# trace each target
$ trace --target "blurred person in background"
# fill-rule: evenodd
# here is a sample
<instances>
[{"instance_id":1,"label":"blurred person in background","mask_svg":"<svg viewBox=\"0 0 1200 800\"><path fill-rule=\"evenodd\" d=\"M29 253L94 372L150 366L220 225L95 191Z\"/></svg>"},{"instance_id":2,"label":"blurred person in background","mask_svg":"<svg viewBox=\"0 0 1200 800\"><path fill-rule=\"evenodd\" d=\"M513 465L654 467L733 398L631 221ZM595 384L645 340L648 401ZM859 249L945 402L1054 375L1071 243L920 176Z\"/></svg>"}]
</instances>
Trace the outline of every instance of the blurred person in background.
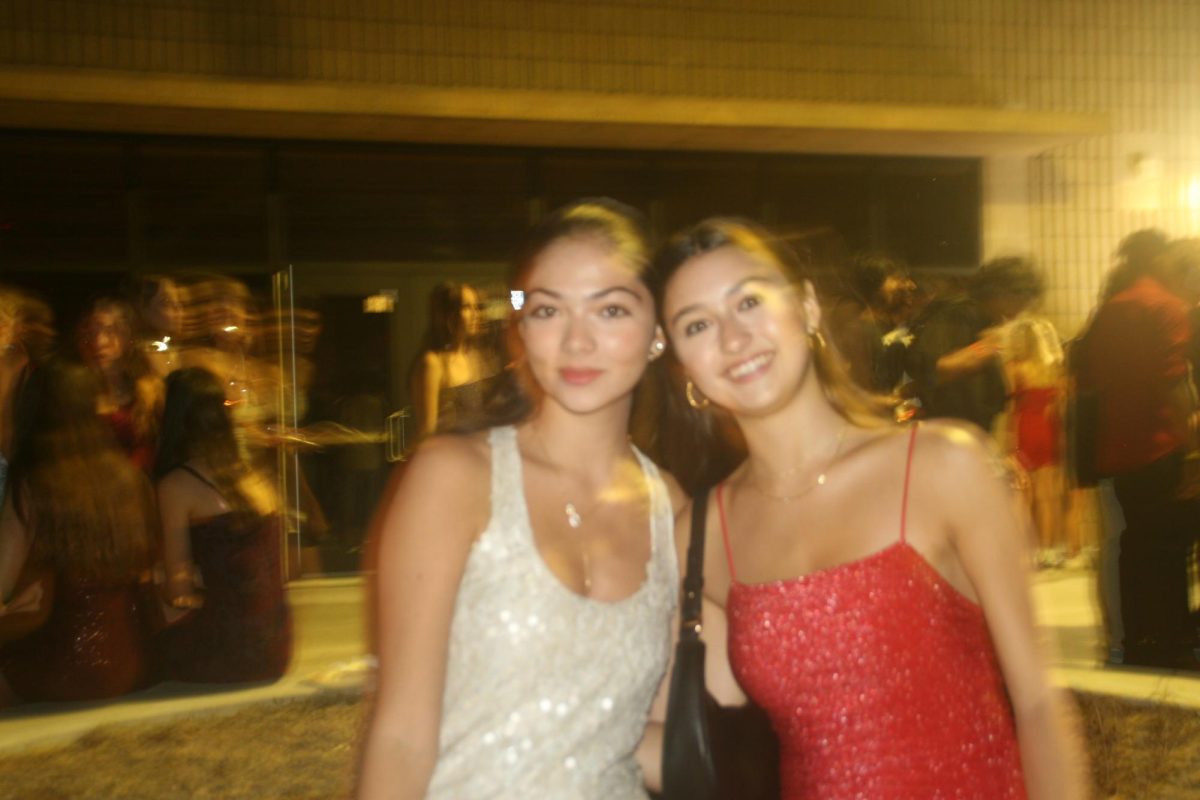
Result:
<instances>
[{"instance_id":1,"label":"blurred person in background","mask_svg":"<svg viewBox=\"0 0 1200 800\"><path fill-rule=\"evenodd\" d=\"M162 406L162 381L151 365L146 353L134 338L134 316L131 307L125 302L110 298L101 298L93 302L81 321L78 333L79 351L84 363L96 372L101 381L101 393L96 411L112 428L120 444L138 467L149 472L152 465L158 421Z\"/></svg>"},{"instance_id":2,"label":"blurred person in background","mask_svg":"<svg viewBox=\"0 0 1200 800\"><path fill-rule=\"evenodd\" d=\"M1110 637L1119 629L1122 640L1109 642L1109 662L1154 667L1199 669L1195 651L1197 636L1189 614L1188 562L1200 525L1196 499L1181 496L1185 487L1185 455L1196 448L1196 394L1189 375L1188 355L1192 337L1188 316L1200 296L1200 273L1183 246L1173 253L1164 233L1147 228L1127 236L1118 247L1118 263L1110 275L1101 304L1072 351L1079 400L1091 406L1088 429L1079 434L1079 470L1099 477L1102 498L1108 482L1117 503L1106 518L1100 582L1102 596L1111 604L1111 565L1117 561L1120 623L1106 615Z\"/></svg>"},{"instance_id":3,"label":"blurred person in background","mask_svg":"<svg viewBox=\"0 0 1200 800\"><path fill-rule=\"evenodd\" d=\"M1028 480L1025 489L1036 530L1037 565L1058 566L1079 555L1082 547L1080 526L1068 516L1072 498L1063 467L1064 411L1066 399L1066 374L1063 348L1057 332L1046 318L1023 312L1000 331L1000 354L1011 399L996 433L1001 449L1019 464Z\"/></svg>"},{"instance_id":4,"label":"blurred person in background","mask_svg":"<svg viewBox=\"0 0 1200 800\"><path fill-rule=\"evenodd\" d=\"M168 375L166 401L155 472L162 537L163 571L161 590L167 627L156 635L155 650L162 678L202 682L237 682L278 679L288 667L292 646L292 621L284 590L279 505L272 483L248 464L239 453L224 389L213 374L201 368L183 368Z\"/></svg>"},{"instance_id":5,"label":"blurred person in background","mask_svg":"<svg viewBox=\"0 0 1200 800\"><path fill-rule=\"evenodd\" d=\"M856 256L847 267L844 281L855 301L833 307L830 323L839 350L848 360L852 377L866 390L885 395L893 394L900 386L904 374L905 350L912 338L907 326L915 306L916 285L901 264L881 253L863 253Z\"/></svg>"},{"instance_id":6,"label":"blurred person in background","mask_svg":"<svg viewBox=\"0 0 1200 800\"><path fill-rule=\"evenodd\" d=\"M168 276L151 274L137 276L131 280L129 290L130 302L137 316L136 339L157 373L164 377L180 365L179 355L183 340L184 302L182 287Z\"/></svg>"},{"instance_id":7,"label":"blurred person in background","mask_svg":"<svg viewBox=\"0 0 1200 800\"><path fill-rule=\"evenodd\" d=\"M969 421L991 434L997 417L1006 407L1008 395L999 355L1002 344L998 326L1014 317L1040 297L1043 287L1041 278L1027 258L1005 257L987 262L968 278L966 296L939 298L930 303L914 325L915 337L907 353L907 368L912 378L926 418L948 417Z\"/></svg>"},{"instance_id":8,"label":"blurred person in background","mask_svg":"<svg viewBox=\"0 0 1200 800\"><path fill-rule=\"evenodd\" d=\"M146 476L125 457L107 425L94 413L101 392L96 375L84 366L51 360L31 372L18 401L16 441L0 523L0 636L8 641L0 649L0 706L19 701L71 701L113 697L140 687L146 678L148 662L141 605L142 581L153 560L157 527L151 488Z\"/></svg>"},{"instance_id":9,"label":"blurred person in background","mask_svg":"<svg viewBox=\"0 0 1200 800\"><path fill-rule=\"evenodd\" d=\"M185 365L205 368L216 376L225 388L229 405L234 408L237 421L256 419L264 375L256 353L257 336L254 300L247 286L241 280L221 275L205 275L192 278L187 287L187 304L184 323L186 341L189 347L184 360Z\"/></svg>"},{"instance_id":10,"label":"blurred person in background","mask_svg":"<svg viewBox=\"0 0 1200 800\"><path fill-rule=\"evenodd\" d=\"M266 469L272 467L274 448L280 442L271 429L279 423L280 409L278 404L281 375L275 352L266 352L267 335L276 333L264 329L253 295L243 281L225 276L205 275L192 278L186 286L185 295L187 299L184 324L186 347L181 358L183 366L203 368L212 373L223 386L234 423L234 430L243 458L253 461L258 468ZM303 410L297 408L297 415L302 416Z\"/></svg>"},{"instance_id":11,"label":"blurred person in background","mask_svg":"<svg viewBox=\"0 0 1200 800\"><path fill-rule=\"evenodd\" d=\"M12 455L15 401L21 384L29 369L45 358L54 340L53 313L45 303L21 291L0 285L0 503L4 499L7 467Z\"/></svg>"},{"instance_id":12,"label":"blurred person in background","mask_svg":"<svg viewBox=\"0 0 1200 800\"><path fill-rule=\"evenodd\" d=\"M413 403L418 432L421 437L467 425L482 418L484 405L493 378L499 371L498 354L486 346L484 336L486 308L478 291L469 284L446 282L434 288L429 297L429 323L424 339L423 351L416 359L410 372L410 396Z\"/></svg>"}]
</instances>

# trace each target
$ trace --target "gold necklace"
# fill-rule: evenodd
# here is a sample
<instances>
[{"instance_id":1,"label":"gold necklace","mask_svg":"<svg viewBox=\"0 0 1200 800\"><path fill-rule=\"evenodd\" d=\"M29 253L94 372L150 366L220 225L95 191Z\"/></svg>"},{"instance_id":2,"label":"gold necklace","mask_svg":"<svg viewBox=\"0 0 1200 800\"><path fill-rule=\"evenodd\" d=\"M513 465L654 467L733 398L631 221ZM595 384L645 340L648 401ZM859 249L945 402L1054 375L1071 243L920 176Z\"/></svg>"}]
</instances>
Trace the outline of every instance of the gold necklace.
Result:
<instances>
[{"instance_id":1,"label":"gold necklace","mask_svg":"<svg viewBox=\"0 0 1200 800\"><path fill-rule=\"evenodd\" d=\"M785 494L779 494L767 491L754 483L749 484L752 489L767 497L785 502L789 502L800 498L819 487L824 486L827 482L827 474L834 465L840 453L849 425L846 421L839 432L833 453L828 461L813 481L796 492ZM801 468L795 467L777 473L776 478L784 477L791 474L795 474Z\"/></svg>"}]
</instances>

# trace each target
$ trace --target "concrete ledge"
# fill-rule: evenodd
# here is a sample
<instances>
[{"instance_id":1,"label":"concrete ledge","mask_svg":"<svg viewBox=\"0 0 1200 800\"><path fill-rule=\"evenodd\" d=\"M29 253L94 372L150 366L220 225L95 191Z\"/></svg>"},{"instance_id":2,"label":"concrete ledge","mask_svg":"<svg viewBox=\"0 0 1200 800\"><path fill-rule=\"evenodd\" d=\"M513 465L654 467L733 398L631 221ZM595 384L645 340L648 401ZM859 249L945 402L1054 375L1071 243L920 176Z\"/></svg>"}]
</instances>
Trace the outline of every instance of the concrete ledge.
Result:
<instances>
[{"instance_id":1,"label":"concrete ledge","mask_svg":"<svg viewBox=\"0 0 1200 800\"><path fill-rule=\"evenodd\" d=\"M207 685L167 683L130 695L105 702L61 704L44 703L21 706L0 713L0 754L68 743L102 725L156 723L183 716L230 713L258 703L328 695L353 696L363 691L363 673L343 667L357 664L363 651L360 579L321 579L296 582L288 587L297 623L297 649L291 670L279 681L268 684ZM1171 705L1200 709L1200 674L1103 666L1099 662L1100 633L1091 594L1094 577L1089 571L1059 571L1037 572L1031 586L1039 622L1045 631L1054 681L1065 688L1156 705Z\"/></svg>"},{"instance_id":2,"label":"concrete ledge","mask_svg":"<svg viewBox=\"0 0 1200 800\"><path fill-rule=\"evenodd\" d=\"M936 106L820 103L690 96L615 94L474 88L445 89L404 85L226 80L149 73L84 70L0 68L0 127L286 138L421 142L558 147L951 156L1032 154L1084 138L1110 132L1108 115L976 106Z\"/></svg>"}]
</instances>

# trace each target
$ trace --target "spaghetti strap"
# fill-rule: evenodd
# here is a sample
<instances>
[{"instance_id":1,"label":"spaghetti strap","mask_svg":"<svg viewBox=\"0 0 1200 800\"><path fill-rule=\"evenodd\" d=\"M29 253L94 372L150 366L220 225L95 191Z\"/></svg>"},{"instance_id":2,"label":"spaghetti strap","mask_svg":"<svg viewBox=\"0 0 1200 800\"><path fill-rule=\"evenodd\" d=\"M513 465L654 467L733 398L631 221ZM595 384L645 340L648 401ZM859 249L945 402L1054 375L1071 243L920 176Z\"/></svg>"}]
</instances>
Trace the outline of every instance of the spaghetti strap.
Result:
<instances>
[{"instance_id":1,"label":"spaghetti strap","mask_svg":"<svg viewBox=\"0 0 1200 800\"><path fill-rule=\"evenodd\" d=\"M728 534L728 528L725 509L723 499L723 488L724 484L723 481L716 485L716 497L720 519L722 535L731 579L735 584L737 581L736 573L731 546Z\"/></svg>"},{"instance_id":2,"label":"spaghetti strap","mask_svg":"<svg viewBox=\"0 0 1200 800\"><path fill-rule=\"evenodd\" d=\"M907 453L903 492L902 505L900 521L900 541L905 543L906 537L906 526L907 508L911 471L912 459L915 443L916 435L919 423L914 422L911 429Z\"/></svg>"},{"instance_id":3,"label":"spaghetti strap","mask_svg":"<svg viewBox=\"0 0 1200 800\"><path fill-rule=\"evenodd\" d=\"M224 499L224 494L215 483L195 469L184 463L176 465L175 469L181 469L189 473L198 480L213 490Z\"/></svg>"}]
</instances>

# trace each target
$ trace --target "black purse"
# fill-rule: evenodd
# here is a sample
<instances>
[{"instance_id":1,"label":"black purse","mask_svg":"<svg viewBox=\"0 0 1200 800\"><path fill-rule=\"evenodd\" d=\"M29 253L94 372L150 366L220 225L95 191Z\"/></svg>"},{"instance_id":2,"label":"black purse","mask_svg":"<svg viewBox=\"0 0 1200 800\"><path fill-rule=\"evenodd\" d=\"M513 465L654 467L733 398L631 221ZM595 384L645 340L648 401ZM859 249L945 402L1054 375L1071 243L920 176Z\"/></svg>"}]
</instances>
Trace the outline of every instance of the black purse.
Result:
<instances>
[{"instance_id":1,"label":"black purse","mask_svg":"<svg viewBox=\"0 0 1200 800\"><path fill-rule=\"evenodd\" d=\"M691 530L681 608L681 627L671 676L662 755L662 800L776 800L780 797L778 741L764 712L752 703L736 708L720 706L705 689L705 644L701 637L704 546L708 490L699 491L693 499Z\"/></svg>"}]
</instances>

